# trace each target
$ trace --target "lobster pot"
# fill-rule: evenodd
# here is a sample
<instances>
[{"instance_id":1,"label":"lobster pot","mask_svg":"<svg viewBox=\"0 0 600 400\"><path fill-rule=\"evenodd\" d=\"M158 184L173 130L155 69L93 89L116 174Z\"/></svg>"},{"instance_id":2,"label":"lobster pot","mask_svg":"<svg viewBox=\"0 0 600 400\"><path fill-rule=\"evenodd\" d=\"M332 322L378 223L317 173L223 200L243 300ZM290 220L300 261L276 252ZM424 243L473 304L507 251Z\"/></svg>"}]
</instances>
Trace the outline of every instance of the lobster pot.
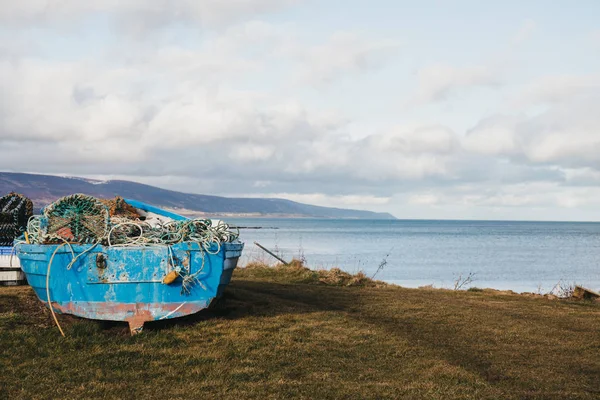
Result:
<instances>
[{"instance_id":1,"label":"lobster pot","mask_svg":"<svg viewBox=\"0 0 600 400\"><path fill-rule=\"evenodd\" d=\"M33 214L33 204L29 198L16 193L12 192L4 196L0 197L0 246L8 247L13 245L13 241L25 231L29 219Z\"/></svg>"},{"instance_id":2,"label":"lobster pot","mask_svg":"<svg viewBox=\"0 0 600 400\"><path fill-rule=\"evenodd\" d=\"M12 266L11 263L11 255L13 252L13 247L5 247L0 247L0 285L17 285L26 284L25 276L20 267L20 262L18 257L12 254Z\"/></svg>"}]
</instances>

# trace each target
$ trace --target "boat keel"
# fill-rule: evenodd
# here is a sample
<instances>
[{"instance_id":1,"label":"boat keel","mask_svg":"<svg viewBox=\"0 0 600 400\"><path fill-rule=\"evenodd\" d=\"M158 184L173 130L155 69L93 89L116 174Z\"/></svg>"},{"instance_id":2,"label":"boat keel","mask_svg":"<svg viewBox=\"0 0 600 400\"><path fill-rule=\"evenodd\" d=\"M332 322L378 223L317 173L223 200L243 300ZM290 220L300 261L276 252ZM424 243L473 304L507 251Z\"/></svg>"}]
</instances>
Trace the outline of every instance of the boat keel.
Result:
<instances>
[{"instance_id":1,"label":"boat keel","mask_svg":"<svg viewBox=\"0 0 600 400\"><path fill-rule=\"evenodd\" d=\"M129 327L131 335L132 336L137 335L137 334L142 332L143 328L144 322L129 322Z\"/></svg>"}]
</instances>

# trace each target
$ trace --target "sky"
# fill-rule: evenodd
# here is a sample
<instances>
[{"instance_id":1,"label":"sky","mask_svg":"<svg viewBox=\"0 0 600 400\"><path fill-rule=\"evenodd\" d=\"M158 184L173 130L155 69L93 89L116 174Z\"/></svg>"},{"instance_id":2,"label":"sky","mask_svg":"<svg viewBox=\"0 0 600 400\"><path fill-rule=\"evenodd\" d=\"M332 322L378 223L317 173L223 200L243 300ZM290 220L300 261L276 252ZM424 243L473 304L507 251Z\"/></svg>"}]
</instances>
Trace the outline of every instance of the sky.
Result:
<instances>
[{"instance_id":1,"label":"sky","mask_svg":"<svg viewBox=\"0 0 600 400\"><path fill-rule=\"evenodd\" d=\"M600 1L482 1L321 0L28 0L14 1L0 0L0 170L136 181L185 192L246 197L278 197L319 205L389 212L399 218L454 219L561 220L600 221Z\"/></svg>"}]
</instances>

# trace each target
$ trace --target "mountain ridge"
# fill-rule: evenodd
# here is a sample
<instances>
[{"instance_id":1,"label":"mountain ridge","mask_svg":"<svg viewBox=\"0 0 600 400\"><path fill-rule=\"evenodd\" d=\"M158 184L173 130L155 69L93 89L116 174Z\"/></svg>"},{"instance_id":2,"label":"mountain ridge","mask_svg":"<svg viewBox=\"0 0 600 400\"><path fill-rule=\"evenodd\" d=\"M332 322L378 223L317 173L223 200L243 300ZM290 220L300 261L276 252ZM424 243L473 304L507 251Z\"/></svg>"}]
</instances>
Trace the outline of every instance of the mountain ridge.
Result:
<instances>
[{"instance_id":1,"label":"mountain ridge","mask_svg":"<svg viewBox=\"0 0 600 400\"><path fill-rule=\"evenodd\" d=\"M101 198L110 198L118 195L122 197L136 199L160 207L184 211L188 213L199 213L211 215L246 216L282 216L328 218L377 219L396 219L391 214L360 210L318 206L296 202L291 200L272 198L245 198L186 193L126 180L109 180L105 181L74 176L63 176L34 174L15 172L0 172L0 195L13 191L23 194L32 199L38 209L66 195L77 193L82 193Z\"/></svg>"}]
</instances>

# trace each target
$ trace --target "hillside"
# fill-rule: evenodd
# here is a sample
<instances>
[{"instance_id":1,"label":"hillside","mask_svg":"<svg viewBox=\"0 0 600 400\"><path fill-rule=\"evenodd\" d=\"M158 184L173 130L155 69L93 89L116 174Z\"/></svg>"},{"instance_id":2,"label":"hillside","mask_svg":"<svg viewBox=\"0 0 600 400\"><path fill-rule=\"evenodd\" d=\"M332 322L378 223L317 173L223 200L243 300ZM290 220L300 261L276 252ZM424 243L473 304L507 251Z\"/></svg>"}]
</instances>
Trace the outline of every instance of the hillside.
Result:
<instances>
[{"instance_id":1,"label":"hillside","mask_svg":"<svg viewBox=\"0 0 600 400\"><path fill-rule=\"evenodd\" d=\"M600 303L534 298L486 290L464 291L404 289L396 286L338 286L308 279L303 271L288 267L269 270L262 267L237 268L223 300L213 308L185 318L147 323L142 334L130 338L127 324L85 320L62 315L58 317L67 337L62 339L48 311L29 287L0 287L0 376L1 398L38 399L98 399L136 397L147 399L399 399L599 399L600 360L598 338L600 334Z\"/></svg>"},{"instance_id":2,"label":"hillside","mask_svg":"<svg viewBox=\"0 0 600 400\"><path fill-rule=\"evenodd\" d=\"M120 180L98 181L84 178L18 173L0 172L0 193L4 194L13 191L21 193L32 199L36 207L40 208L63 196L75 193L82 193L102 198L109 198L117 195L142 201L161 207L199 212L215 215L224 214L250 214L329 218L390 219L395 219L391 214L366 211L315 206L282 199L252 198L231 198L198 194L183 193L129 181Z\"/></svg>"}]
</instances>

